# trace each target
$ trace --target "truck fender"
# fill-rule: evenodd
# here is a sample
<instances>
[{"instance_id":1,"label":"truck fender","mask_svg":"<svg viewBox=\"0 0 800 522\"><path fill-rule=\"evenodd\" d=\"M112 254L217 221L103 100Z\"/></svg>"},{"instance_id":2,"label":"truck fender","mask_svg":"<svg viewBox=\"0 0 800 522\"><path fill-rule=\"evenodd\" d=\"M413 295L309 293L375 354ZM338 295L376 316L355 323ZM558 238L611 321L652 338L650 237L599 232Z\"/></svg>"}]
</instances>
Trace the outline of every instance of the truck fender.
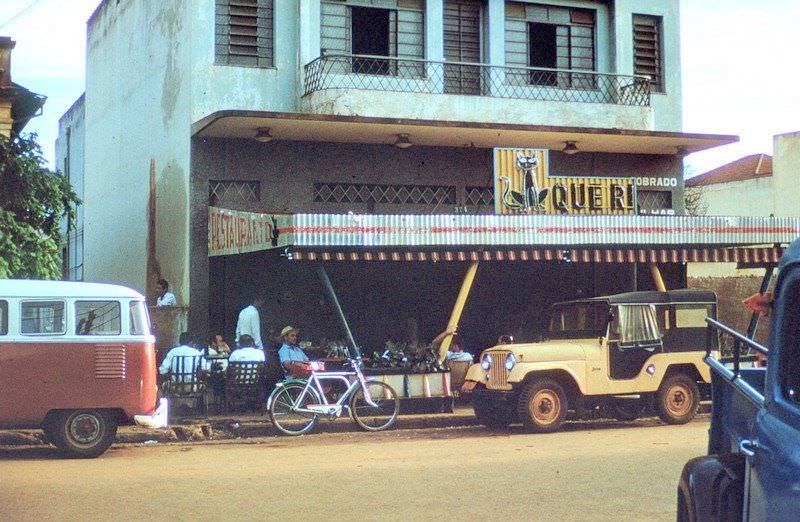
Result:
<instances>
[{"instance_id":1,"label":"truck fender","mask_svg":"<svg viewBox=\"0 0 800 522\"><path fill-rule=\"evenodd\" d=\"M711 455L694 458L687 462L682 471L678 486L678 521L687 522L741 520L742 510L744 457L738 454L727 454L723 455Z\"/></svg>"}]
</instances>

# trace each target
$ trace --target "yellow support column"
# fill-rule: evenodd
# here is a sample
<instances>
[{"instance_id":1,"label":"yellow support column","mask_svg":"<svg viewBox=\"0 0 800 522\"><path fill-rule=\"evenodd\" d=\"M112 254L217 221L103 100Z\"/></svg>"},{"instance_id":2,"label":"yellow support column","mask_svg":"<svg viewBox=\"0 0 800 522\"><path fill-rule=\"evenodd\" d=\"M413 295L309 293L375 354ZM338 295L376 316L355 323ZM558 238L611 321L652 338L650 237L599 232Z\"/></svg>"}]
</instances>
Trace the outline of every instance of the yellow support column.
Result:
<instances>
[{"instance_id":1,"label":"yellow support column","mask_svg":"<svg viewBox=\"0 0 800 522\"><path fill-rule=\"evenodd\" d=\"M450 329L457 327L473 283L479 263L475 260L469 267L466 273L456 301L446 328ZM452 335L448 335L441 343L439 351L439 364L444 363L452 340Z\"/></svg>"},{"instance_id":2,"label":"yellow support column","mask_svg":"<svg viewBox=\"0 0 800 522\"><path fill-rule=\"evenodd\" d=\"M662 275L659 268L655 263L651 263L650 268L651 274L654 281L655 286L658 291L665 292L667 291Z\"/></svg>"}]
</instances>

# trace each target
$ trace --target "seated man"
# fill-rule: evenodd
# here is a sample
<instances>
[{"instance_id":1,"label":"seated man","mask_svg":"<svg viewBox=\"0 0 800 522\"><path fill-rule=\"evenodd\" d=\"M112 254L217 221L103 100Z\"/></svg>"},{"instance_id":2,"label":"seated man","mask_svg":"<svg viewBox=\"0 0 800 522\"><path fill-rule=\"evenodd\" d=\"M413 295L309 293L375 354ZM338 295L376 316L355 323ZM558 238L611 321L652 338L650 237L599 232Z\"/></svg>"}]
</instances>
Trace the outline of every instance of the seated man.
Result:
<instances>
[{"instance_id":1,"label":"seated man","mask_svg":"<svg viewBox=\"0 0 800 522\"><path fill-rule=\"evenodd\" d=\"M191 338L189 332L182 332L179 337L179 345L171 349L167 354L159 367L159 373L162 375L170 374L173 370L174 359L179 356L201 356L202 358L203 353L192 346ZM201 368L205 369L205 363L201 362ZM174 375L172 380L175 380Z\"/></svg>"},{"instance_id":2,"label":"seated man","mask_svg":"<svg viewBox=\"0 0 800 522\"><path fill-rule=\"evenodd\" d=\"M239 348L232 352L229 358L229 362L265 362L265 355L263 350L255 347L255 342L252 336L248 334L242 334L239 338Z\"/></svg>"},{"instance_id":3,"label":"seated man","mask_svg":"<svg viewBox=\"0 0 800 522\"><path fill-rule=\"evenodd\" d=\"M468 352L463 351L457 332L457 327L453 327L447 329L441 333L432 341L432 345L438 349L447 336L453 336L447 355L447 361L464 361L473 362L473 356Z\"/></svg>"},{"instance_id":4,"label":"seated man","mask_svg":"<svg viewBox=\"0 0 800 522\"><path fill-rule=\"evenodd\" d=\"M291 326L287 326L282 329L281 334L283 342L279 350L279 360L284 371L288 374L292 362L308 362L309 359L298 343L298 337L299 331Z\"/></svg>"}]
</instances>

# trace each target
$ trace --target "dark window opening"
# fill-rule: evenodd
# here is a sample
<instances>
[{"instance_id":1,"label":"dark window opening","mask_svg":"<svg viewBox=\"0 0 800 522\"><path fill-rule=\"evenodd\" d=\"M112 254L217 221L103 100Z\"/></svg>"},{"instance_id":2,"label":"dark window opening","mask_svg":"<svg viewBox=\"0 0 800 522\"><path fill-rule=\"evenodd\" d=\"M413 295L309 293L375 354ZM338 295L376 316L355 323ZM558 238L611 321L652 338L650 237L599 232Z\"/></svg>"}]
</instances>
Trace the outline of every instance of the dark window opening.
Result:
<instances>
[{"instance_id":1,"label":"dark window opening","mask_svg":"<svg viewBox=\"0 0 800 522\"><path fill-rule=\"evenodd\" d=\"M557 25L537 23L531 23L529 26L529 40L530 44L529 53L531 67L555 69L557 66L557 58L558 54L556 32ZM531 71L531 84L553 86L557 85L557 76L555 72L549 71Z\"/></svg>"},{"instance_id":2,"label":"dark window opening","mask_svg":"<svg viewBox=\"0 0 800 522\"><path fill-rule=\"evenodd\" d=\"M352 7L351 16L352 52L356 55L390 56L390 10L360 7ZM385 75L389 74L389 64L387 60L360 58L353 58L353 72L364 74L376 74Z\"/></svg>"}]
</instances>

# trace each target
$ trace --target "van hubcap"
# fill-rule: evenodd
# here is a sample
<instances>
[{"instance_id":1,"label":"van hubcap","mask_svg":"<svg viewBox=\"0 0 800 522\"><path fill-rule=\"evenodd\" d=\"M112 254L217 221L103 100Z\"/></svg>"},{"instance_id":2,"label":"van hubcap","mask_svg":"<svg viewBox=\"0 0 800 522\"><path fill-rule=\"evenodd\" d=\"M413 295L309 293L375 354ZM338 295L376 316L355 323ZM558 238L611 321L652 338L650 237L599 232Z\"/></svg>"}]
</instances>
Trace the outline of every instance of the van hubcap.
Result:
<instances>
[{"instance_id":1,"label":"van hubcap","mask_svg":"<svg viewBox=\"0 0 800 522\"><path fill-rule=\"evenodd\" d=\"M100 421L96 416L88 414L79 414L71 419L69 426L69 433L71 438L76 442L82 444L89 444L95 442L99 437L102 431L102 427Z\"/></svg>"}]
</instances>

